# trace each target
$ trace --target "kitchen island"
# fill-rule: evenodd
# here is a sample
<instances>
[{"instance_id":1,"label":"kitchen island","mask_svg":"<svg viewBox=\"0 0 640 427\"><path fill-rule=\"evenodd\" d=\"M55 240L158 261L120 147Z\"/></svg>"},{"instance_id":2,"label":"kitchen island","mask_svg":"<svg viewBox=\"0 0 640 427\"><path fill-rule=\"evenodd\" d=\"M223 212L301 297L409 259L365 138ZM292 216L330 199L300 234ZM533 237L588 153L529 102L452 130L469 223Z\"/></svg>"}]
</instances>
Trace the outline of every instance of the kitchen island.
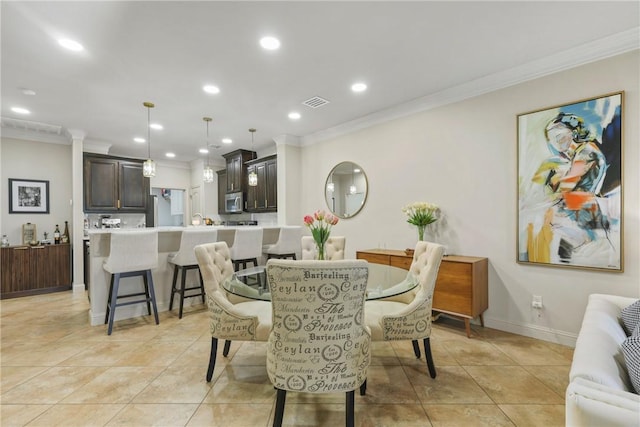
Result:
<instances>
[{"instance_id":1,"label":"kitchen island","mask_svg":"<svg viewBox=\"0 0 640 427\"><path fill-rule=\"evenodd\" d=\"M91 229L89 232L90 250L88 267L90 276L88 291L90 302L89 319L92 326L104 324L110 279L110 274L103 269L103 264L110 252L110 245L111 229ZM169 306L173 274L173 268L167 261L168 255L179 250L182 231L188 227L157 227L158 233L158 267L152 271L158 311L167 311ZM118 320L148 315L145 304L136 304L117 308L115 320ZM236 229L243 227L257 227L251 226L230 227L226 226L206 226L207 229L214 228L218 230L218 241L225 241L230 247L233 243ZM131 278L122 278L120 283L120 294L126 294L136 292L143 288L142 281L138 276ZM278 237L280 226L263 227L263 245L275 243ZM198 270L190 270L187 277L188 283L198 283ZM201 304L201 298L187 298L184 305Z\"/></svg>"}]
</instances>

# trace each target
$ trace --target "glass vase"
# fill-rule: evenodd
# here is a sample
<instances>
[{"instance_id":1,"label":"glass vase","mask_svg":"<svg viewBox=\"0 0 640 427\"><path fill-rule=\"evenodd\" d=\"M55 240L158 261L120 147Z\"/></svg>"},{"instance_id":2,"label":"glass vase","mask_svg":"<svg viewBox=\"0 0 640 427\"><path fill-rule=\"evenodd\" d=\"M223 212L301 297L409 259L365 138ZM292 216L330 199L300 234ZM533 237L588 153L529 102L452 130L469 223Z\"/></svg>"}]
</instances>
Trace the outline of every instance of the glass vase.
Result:
<instances>
[{"instance_id":1,"label":"glass vase","mask_svg":"<svg viewBox=\"0 0 640 427\"><path fill-rule=\"evenodd\" d=\"M316 243L316 250L317 248L316 255L317 253L316 259L319 260L325 260L325 244L323 243Z\"/></svg>"},{"instance_id":2,"label":"glass vase","mask_svg":"<svg viewBox=\"0 0 640 427\"><path fill-rule=\"evenodd\" d=\"M418 229L419 241L424 241L424 234L426 227L425 225L421 226L417 226Z\"/></svg>"}]
</instances>

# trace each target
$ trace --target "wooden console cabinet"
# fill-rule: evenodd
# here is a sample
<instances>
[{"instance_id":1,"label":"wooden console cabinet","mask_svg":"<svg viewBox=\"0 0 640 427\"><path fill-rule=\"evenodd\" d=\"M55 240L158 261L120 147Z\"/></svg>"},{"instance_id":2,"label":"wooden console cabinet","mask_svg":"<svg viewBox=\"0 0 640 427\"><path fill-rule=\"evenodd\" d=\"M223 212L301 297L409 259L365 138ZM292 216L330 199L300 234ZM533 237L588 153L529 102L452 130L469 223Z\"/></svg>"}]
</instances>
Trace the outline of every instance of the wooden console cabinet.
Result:
<instances>
[{"instance_id":1,"label":"wooden console cabinet","mask_svg":"<svg viewBox=\"0 0 640 427\"><path fill-rule=\"evenodd\" d=\"M0 298L4 299L66 290L71 289L71 246L67 243L57 245L35 246L14 246L1 248L1 277Z\"/></svg>"},{"instance_id":2,"label":"wooden console cabinet","mask_svg":"<svg viewBox=\"0 0 640 427\"><path fill-rule=\"evenodd\" d=\"M434 311L445 313L464 319L467 336L470 337L470 320L478 316L484 327L483 313L488 307L488 259L480 257L460 256L445 256L442 261L436 282L432 307ZM374 263L389 265L406 269L410 268L413 257L400 250L370 249L356 252L356 257Z\"/></svg>"}]
</instances>

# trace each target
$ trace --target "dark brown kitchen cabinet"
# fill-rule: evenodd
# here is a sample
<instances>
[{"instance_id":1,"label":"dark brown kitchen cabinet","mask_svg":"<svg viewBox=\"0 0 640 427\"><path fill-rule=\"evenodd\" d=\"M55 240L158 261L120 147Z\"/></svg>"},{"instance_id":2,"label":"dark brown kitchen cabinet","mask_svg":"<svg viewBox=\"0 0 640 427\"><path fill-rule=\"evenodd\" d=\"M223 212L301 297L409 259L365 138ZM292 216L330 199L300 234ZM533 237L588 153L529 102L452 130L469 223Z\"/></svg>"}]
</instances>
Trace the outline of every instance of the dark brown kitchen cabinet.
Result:
<instances>
[{"instance_id":1,"label":"dark brown kitchen cabinet","mask_svg":"<svg viewBox=\"0 0 640 427\"><path fill-rule=\"evenodd\" d=\"M217 173L218 183L217 187L218 191L218 214L223 215L221 214L226 214L225 203L225 197L227 185L226 179L227 173L226 169L215 172Z\"/></svg>"},{"instance_id":2,"label":"dark brown kitchen cabinet","mask_svg":"<svg viewBox=\"0 0 640 427\"><path fill-rule=\"evenodd\" d=\"M247 192L247 171L245 163L246 162L255 158L256 156L256 152L240 149L223 155L226 161L226 182L227 184L225 193L238 192Z\"/></svg>"},{"instance_id":3,"label":"dark brown kitchen cabinet","mask_svg":"<svg viewBox=\"0 0 640 427\"><path fill-rule=\"evenodd\" d=\"M2 299L67 290L71 289L71 246L67 243L57 245L35 246L14 246L1 248L1 285L0 290Z\"/></svg>"},{"instance_id":4,"label":"dark brown kitchen cabinet","mask_svg":"<svg viewBox=\"0 0 640 427\"><path fill-rule=\"evenodd\" d=\"M258 185L253 187L248 187L247 196L247 211L252 212L273 212L277 211L277 155L267 157L247 162L247 175L253 171L257 174Z\"/></svg>"},{"instance_id":5,"label":"dark brown kitchen cabinet","mask_svg":"<svg viewBox=\"0 0 640 427\"><path fill-rule=\"evenodd\" d=\"M100 213L118 212L125 213L142 213L146 211L148 197L150 193L150 180L142 175L143 160L85 154L83 171L84 177L84 211Z\"/></svg>"}]
</instances>

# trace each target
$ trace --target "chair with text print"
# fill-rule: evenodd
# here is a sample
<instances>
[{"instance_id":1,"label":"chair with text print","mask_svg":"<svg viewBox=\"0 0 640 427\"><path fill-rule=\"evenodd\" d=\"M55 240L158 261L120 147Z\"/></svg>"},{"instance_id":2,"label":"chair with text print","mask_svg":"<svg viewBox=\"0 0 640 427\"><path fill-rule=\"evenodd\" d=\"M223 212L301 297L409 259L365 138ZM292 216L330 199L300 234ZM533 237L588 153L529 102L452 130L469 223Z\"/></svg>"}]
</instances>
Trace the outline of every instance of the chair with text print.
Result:
<instances>
[{"instance_id":1,"label":"chair with text print","mask_svg":"<svg viewBox=\"0 0 640 427\"><path fill-rule=\"evenodd\" d=\"M432 305L435 284L444 251L444 246L438 244L420 241L416 245L412 262L406 280L415 280L420 283L414 290L394 297L378 300L367 301L365 305L365 324L370 327L373 341L383 341L412 340L415 356L420 358L420 352L418 340L423 340L425 356L431 378L436 378L436 372L431 352L430 344Z\"/></svg>"},{"instance_id":2,"label":"chair with text print","mask_svg":"<svg viewBox=\"0 0 640 427\"><path fill-rule=\"evenodd\" d=\"M355 421L354 408L355 390L359 388L361 394L365 394L367 370L370 362L370 332L364 324L364 303L368 277L368 264L365 260L303 261L271 259L266 264L267 278L271 291L273 328L268 338L267 365L268 376L277 390L276 405L273 426L282 426L287 391L314 393L346 393L346 426L353 426Z\"/></svg>"},{"instance_id":3,"label":"chair with text print","mask_svg":"<svg viewBox=\"0 0 640 427\"><path fill-rule=\"evenodd\" d=\"M209 363L206 378L208 382L212 379L217 353L218 339L226 339L223 354L226 358L229 351L230 341L266 341L271 329L271 304L267 301L257 301L249 300L235 304L230 301L225 290L221 288L221 284L233 276L234 270L228 247L225 241L195 246L195 254L203 278L210 319L210 332L212 337Z\"/></svg>"}]
</instances>

